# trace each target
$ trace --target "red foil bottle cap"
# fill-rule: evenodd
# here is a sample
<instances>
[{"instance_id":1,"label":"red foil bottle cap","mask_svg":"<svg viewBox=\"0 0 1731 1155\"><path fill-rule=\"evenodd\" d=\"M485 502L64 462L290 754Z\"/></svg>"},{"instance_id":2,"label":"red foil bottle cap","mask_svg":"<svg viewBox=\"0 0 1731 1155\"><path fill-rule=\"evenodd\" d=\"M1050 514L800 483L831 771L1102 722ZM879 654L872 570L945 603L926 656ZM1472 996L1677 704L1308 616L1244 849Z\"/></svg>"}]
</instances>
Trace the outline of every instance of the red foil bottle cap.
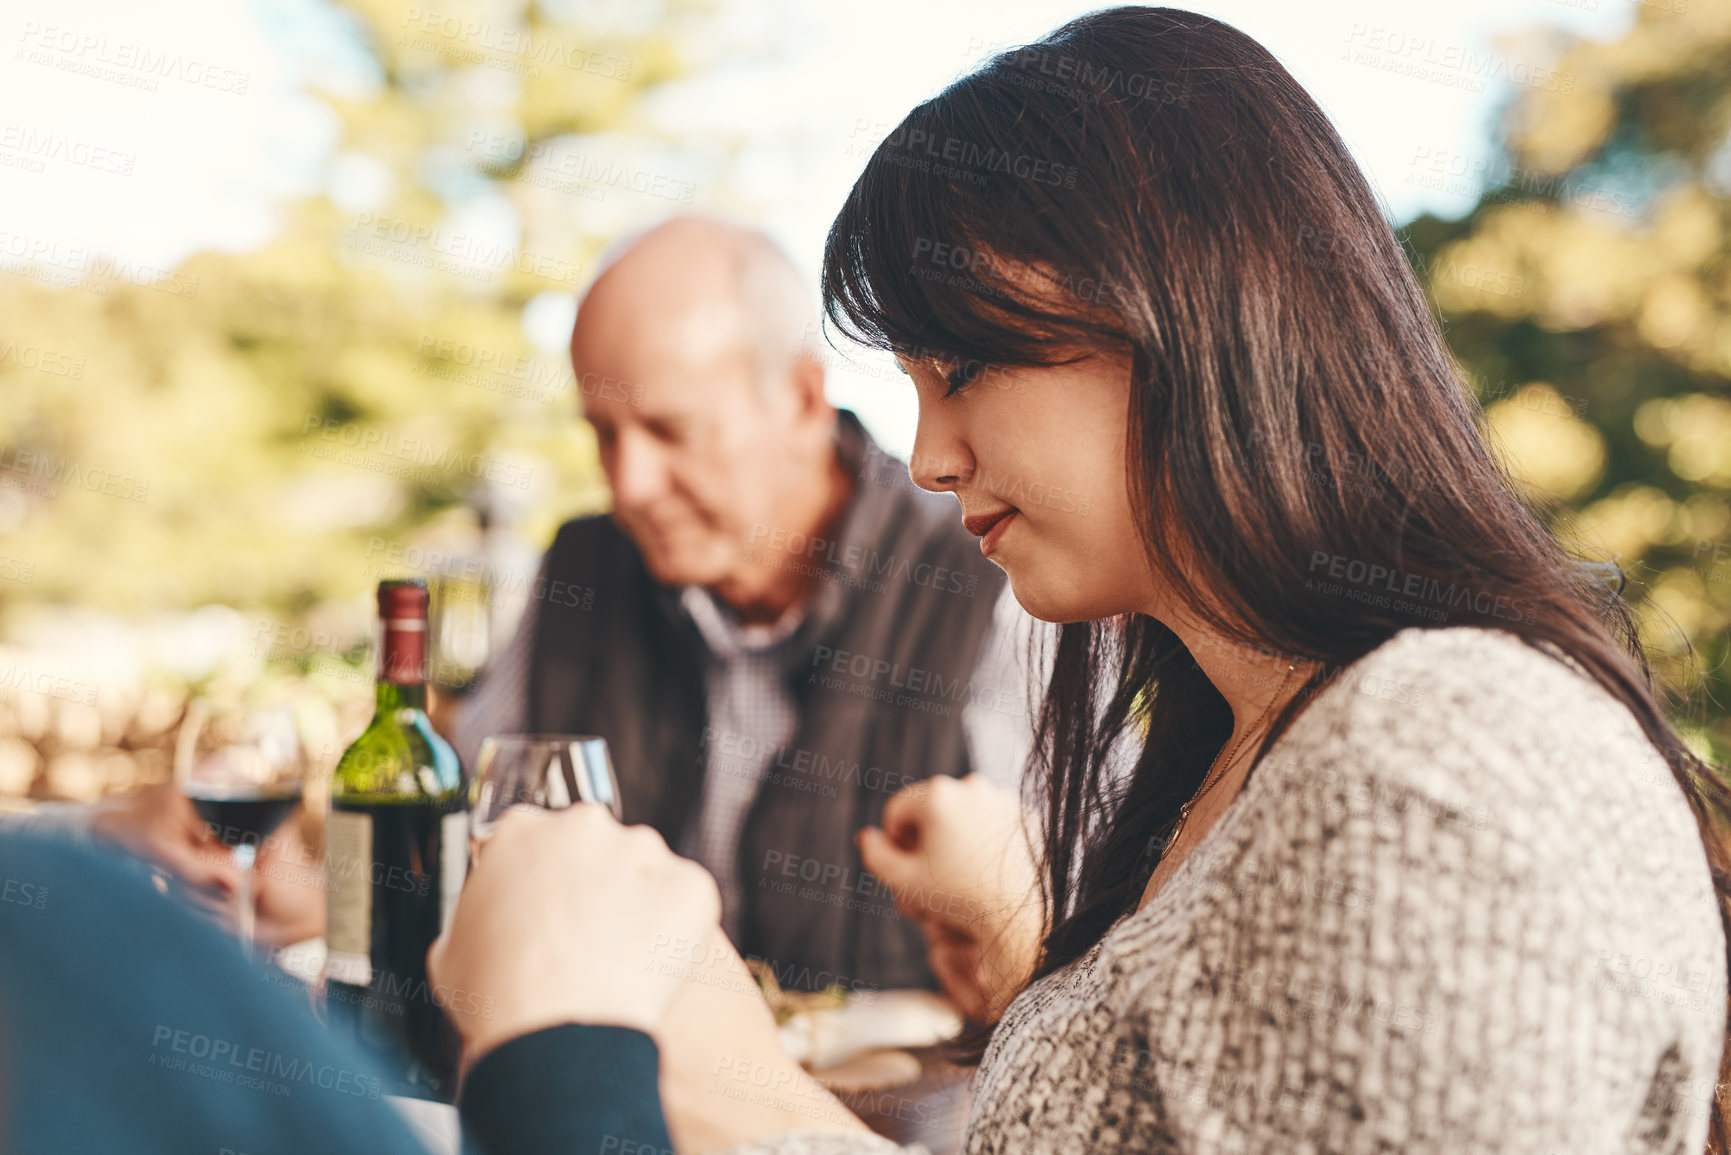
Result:
<instances>
[{"instance_id":1,"label":"red foil bottle cap","mask_svg":"<svg viewBox=\"0 0 1731 1155\"><path fill-rule=\"evenodd\" d=\"M409 686L423 684L426 657L428 590L422 579L383 580L377 588L382 640L381 677L394 684Z\"/></svg>"}]
</instances>

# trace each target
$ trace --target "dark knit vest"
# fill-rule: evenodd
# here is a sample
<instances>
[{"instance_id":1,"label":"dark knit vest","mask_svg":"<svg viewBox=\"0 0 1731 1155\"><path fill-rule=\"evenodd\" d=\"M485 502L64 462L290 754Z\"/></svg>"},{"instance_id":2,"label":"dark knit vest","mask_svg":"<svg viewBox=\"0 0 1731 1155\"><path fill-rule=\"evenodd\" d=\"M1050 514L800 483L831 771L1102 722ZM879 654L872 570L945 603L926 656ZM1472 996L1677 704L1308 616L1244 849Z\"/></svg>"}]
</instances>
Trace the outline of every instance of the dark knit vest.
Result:
<instances>
[{"instance_id":1,"label":"dark knit vest","mask_svg":"<svg viewBox=\"0 0 1731 1155\"><path fill-rule=\"evenodd\" d=\"M739 855L741 954L768 960L785 986L800 989L934 987L920 930L897 913L888 887L863 871L852 836L861 826L880 823L884 803L904 784L937 774L963 775L970 769L961 716L1004 577L960 526L955 501L914 488L905 465L879 450L851 412L838 418L836 452L857 483L833 537L809 546L807 563L822 574L808 599L805 617L787 647L783 675L799 715L793 741L775 754L743 827ZM706 726L705 672L709 654L675 590L653 580L637 547L609 516L593 516L564 524L549 552L530 677L530 730L598 734L611 743L626 821L653 825L674 847L697 814L709 742L737 741ZM942 902L942 896L914 896L918 902Z\"/></svg>"}]
</instances>

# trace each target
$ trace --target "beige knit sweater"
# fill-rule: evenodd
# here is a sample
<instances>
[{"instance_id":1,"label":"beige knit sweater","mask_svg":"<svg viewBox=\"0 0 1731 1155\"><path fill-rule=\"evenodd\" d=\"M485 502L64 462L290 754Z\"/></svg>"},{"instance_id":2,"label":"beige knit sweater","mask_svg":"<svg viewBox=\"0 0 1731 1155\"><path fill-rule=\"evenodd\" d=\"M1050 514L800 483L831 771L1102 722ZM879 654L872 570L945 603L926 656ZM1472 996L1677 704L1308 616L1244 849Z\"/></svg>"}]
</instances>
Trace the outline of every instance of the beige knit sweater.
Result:
<instances>
[{"instance_id":1,"label":"beige knit sweater","mask_svg":"<svg viewBox=\"0 0 1731 1155\"><path fill-rule=\"evenodd\" d=\"M1627 711L1571 667L1501 632L1466 627L1404 631L1344 671L1271 749L1240 796L1149 904L1122 917L1083 959L1027 988L1009 1008L978 1071L964 1151L983 1153L1493 1152L1524 1155L1702 1151L1727 1014L1726 948L1702 844L1684 796ZM873 1136L801 1131L735 1149L738 1155L872 1155L905 1150Z\"/></svg>"}]
</instances>

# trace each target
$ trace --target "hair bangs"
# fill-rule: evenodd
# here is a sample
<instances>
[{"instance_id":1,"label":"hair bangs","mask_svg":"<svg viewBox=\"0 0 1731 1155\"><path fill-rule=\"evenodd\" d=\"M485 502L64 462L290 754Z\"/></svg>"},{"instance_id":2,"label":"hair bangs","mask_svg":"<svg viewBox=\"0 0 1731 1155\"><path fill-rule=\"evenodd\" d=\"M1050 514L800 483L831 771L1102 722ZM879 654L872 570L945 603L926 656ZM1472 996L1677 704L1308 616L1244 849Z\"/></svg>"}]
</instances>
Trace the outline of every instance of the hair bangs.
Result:
<instances>
[{"instance_id":1,"label":"hair bangs","mask_svg":"<svg viewBox=\"0 0 1731 1155\"><path fill-rule=\"evenodd\" d=\"M991 90L1001 83L988 69L962 79L912 111L876 148L833 223L826 241L822 284L825 315L851 340L916 360L1010 366L1045 366L1075 360L1080 353L1125 339L1118 314L1066 291L1075 273L1064 267L1062 239L1051 232L1006 230L1007 220L1051 221L1050 192L989 165L950 165L933 159L956 153L991 158L1010 158L1019 141L993 138L1004 133L999 119L981 114L981 106L1003 98Z\"/></svg>"}]
</instances>

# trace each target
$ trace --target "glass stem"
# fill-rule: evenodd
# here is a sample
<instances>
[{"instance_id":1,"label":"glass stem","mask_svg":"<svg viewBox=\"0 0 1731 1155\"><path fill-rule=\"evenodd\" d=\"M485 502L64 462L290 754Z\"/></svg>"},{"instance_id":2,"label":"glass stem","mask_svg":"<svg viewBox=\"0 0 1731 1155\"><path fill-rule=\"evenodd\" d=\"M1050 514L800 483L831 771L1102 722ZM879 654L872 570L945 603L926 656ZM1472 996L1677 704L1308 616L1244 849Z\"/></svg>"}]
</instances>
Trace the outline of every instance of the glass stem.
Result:
<instances>
[{"instance_id":1,"label":"glass stem","mask_svg":"<svg viewBox=\"0 0 1731 1155\"><path fill-rule=\"evenodd\" d=\"M233 856L238 874L236 893L238 933L243 943L252 944L255 936L255 915L253 893L253 870L258 846L243 841L234 847Z\"/></svg>"}]
</instances>

